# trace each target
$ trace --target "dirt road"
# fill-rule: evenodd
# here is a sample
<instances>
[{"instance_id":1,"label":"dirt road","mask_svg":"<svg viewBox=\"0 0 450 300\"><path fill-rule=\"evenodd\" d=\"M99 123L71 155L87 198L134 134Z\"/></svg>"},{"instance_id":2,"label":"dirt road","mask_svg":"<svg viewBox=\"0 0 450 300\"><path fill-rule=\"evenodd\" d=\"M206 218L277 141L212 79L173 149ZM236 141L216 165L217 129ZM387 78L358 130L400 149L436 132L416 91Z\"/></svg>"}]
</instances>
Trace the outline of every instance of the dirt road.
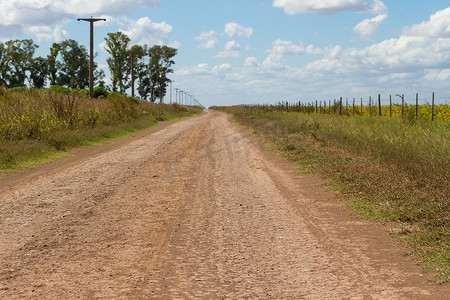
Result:
<instances>
[{"instance_id":1,"label":"dirt road","mask_svg":"<svg viewBox=\"0 0 450 300\"><path fill-rule=\"evenodd\" d=\"M388 234L385 227L355 217L311 175L296 173L295 166L270 153L223 114L208 112L200 116L190 118L109 146L106 151L84 150L91 155L78 154L68 161L42 167L45 172L31 171L0 181L0 299L289 299L445 299L449 288L428 282L411 259L401 256L404 250Z\"/></svg>"}]
</instances>

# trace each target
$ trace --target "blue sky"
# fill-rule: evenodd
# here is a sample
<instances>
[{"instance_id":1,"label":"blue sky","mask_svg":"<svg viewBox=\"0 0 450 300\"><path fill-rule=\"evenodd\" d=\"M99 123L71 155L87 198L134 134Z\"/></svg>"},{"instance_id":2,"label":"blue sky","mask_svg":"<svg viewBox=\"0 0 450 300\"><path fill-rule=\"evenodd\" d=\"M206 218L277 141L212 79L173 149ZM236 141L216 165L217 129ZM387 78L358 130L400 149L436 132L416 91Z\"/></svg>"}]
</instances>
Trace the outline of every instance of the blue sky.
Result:
<instances>
[{"instance_id":1,"label":"blue sky","mask_svg":"<svg viewBox=\"0 0 450 300\"><path fill-rule=\"evenodd\" d=\"M436 92L437 101L443 103L450 102L450 7L448 0L411 0L407 1L391 0L228 0L130 0L0 0L0 40L31 38L40 45L37 55L47 55L52 42L72 38L87 46L89 42L89 23L75 21L80 17L105 17L106 23L95 23L96 62L108 73L106 63L107 54L102 47L107 32L125 31L136 44L166 44L180 49L176 61L173 86L187 91L205 105L229 105L249 103L273 103L280 100L297 101L327 100L339 97L363 99L380 94L385 102L391 94L403 93L411 102L419 92L422 103L429 100L432 92Z\"/></svg>"}]
</instances>

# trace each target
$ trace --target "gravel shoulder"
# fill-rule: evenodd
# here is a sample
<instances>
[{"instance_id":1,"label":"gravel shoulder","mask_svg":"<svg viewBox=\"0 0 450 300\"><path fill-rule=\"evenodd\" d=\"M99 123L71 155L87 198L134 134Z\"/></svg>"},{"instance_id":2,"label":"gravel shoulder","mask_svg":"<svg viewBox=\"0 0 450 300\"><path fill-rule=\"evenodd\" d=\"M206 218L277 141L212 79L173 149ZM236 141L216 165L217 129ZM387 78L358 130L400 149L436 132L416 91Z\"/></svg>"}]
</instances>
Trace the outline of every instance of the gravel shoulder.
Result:
<instances>
[{"instance_id":1,"label":"gravel shoulder","mask_svg":"<svg viewBox=\"0 0 450 300\"><path fill-rule=\"evenodd\" d=\"M449 288L431 283L412 260L401 255L406 251L390 237L385 226L358 218L345 208L345 204L324 188L319 179L309 174L298 174L293 164L264 149L263 145L244 130L231 122L225 113L207 112L199 116L165 124L159 127L107 145L79 150L70 158L17 174L5 175L0 180L0 299L7 299L241 299L448 299Z\"/></svg>"}]
</instances>

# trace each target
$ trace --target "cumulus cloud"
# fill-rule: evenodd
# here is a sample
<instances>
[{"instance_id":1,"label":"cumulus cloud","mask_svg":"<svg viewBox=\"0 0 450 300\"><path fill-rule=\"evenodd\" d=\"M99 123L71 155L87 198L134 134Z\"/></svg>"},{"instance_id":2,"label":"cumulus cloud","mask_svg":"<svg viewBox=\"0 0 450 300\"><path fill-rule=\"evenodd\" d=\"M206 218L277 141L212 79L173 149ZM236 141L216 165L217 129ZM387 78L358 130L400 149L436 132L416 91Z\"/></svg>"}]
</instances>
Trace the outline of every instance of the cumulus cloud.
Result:
<instances>
[{"instance_id":1,"label":"cumulus cloud","mask_svg":"<svg viewBox=\"0 0 450 300\"><path fill-rule=\"evenodd\" d=\"M225 46L223 51L219 52L216 56L216 58L236 58L241 56L240 51L241 47L240 44L233 40L228 42L227 43Z\"/></svg>"},{"instance_id":2,"label":"cumulus cloud","mask_svg":"<svg viewBox=\"0 0 450 300\"><path fill-rule=\"evenodd\" d=\"M363 38L369 40L372 36L376 34L380 25L388 18L388 14L381 14L373 18L366 19L361 22L354 27L353 31L358 34Z\"/></svg>"},{"instance_id":3,"label":"cumulus cloud","mask_svg":"<svg viewBox=\"0 0 450 300\"><path fill-rule=\"evenodd\" d=\"M231 38L250 38L253 34L253 28L249 27L244 27L234 22L230 22L225 25L225 33Z\"/></svg>"},{"instance_id":4,"label":"cumulus cloud","mask_svg":"<svg viewBox=\"0 0 450 300\"><path fill-rule=\"evenodd\" d=\"M432 15L430 17L429 21L425 21L419 24L416 24L406 28L403 31L403 35L414 36L432 37L439 38L450 38L450 6L449 8L439 11Z\"/></svg>"},{"instance_id":5,"label":"cumulus cloud","mask_svg":"<svg viewBox=\"0 0 450 300\"><path fill-rule=\"evenodd\" d=\"M301 42L298 46L291 41L286 41L278 39L272 43L272 49L266 50L266 52L270 54L268 56L263 62L264 66L271 68L277 68L279 69L283 67L282 64L284 56L289 55L323 55L327 54L331 57L335 57L342 47L338 46L325 48L320 48L315 46L302 43Z\"/></svg>"},{"instance_id":6,"label":"cumulus cloud","mask_svg":"<svg viewBox=\"0 0 450 300\"><path fill-rule=\"evenodd\" d=\"M132 20L128 20L128 26L126 30L120 30L129 36L131 40L132 44L162 45L167 43L169 36L172 31L173 27L165 22L157 23L153 22L147 17L143 17L136 21Z\"/></svg>"},{"instance_id":7,"label":"cumulus cloud","mask_svg":"<svg viewBox=\"0 0 450 300\"><path fill-rule=\"evenodd\" d=\"M0 29L8 29L8 36L17 35L33 34L40 40L48 41L52 40L56 41L62 38L68 38L68 33L61 28L69 21L79 17L103 14L119 15L130 14L139 8L144 7L155 7L159 4L157 0L137 0L133 1L121 0L75 0L71 1L63 0L10 0L6 1L0 1Z\"/></svg>"},{"instance_id":8,"label":"cumulus cloud","mask_svg":"<svg viewBox=\"0 0 450 300\"><path fill-rule=\"evenodd\" d=\"M273 0L273 6L275 7L284 9L285 13L292 15L299 14L334 14L347 11L359 13L379 13L387 10L386 4L379 0L325 0L321 1L313 0L305 0L301 1L295 0Z\"/></svg>"},{"instance_id":9,"label":"cumulus cloud","mask_svg":"<svg viewBox=\"0 0 450 300\"><path fill-rule=\"evenodd\" d=\"M52 41L59 42L61 41L69 38L69 33L68 31L63 29L61 25L57 25L52 27L48 26L32 26L28 27L23 31L28 35L32 35L36 36L37 40L40 41L45 41L47 42Z\"/></svg>"},{"instance_id":10,"label":"cumulus cloud","mask_svg":"<svg viewBox=\"0 0 450 300\"><path fill-rule=\"evenodd\" d=\"M144 7L155 7L159 4L157 0L136 0L132 1L122 0L98 0L94 1L90 0L75 0L71 1L63 0L50 0L36 1L30 0L25 2L35 3L48 3L50 8L55 11L60 11L72 15L95 14L130 14L139 8ZM24 2L23 0L12 0L19 2Z\"/></svg>"},{"instance_id":11,"label":"cumulus cloud","mask_svg":"<svg viewBox=\"0 0 450 300\"><path fill-rule=\"evenodd\" d=\"M219 42L216 36L217 36L217 33L213 30L212 30L208 32L202 32L199 36L195 37L195 40L202 42L199 46L200 48L209 49L216 49L218 46Z\"/></svg>"}]
</instances>

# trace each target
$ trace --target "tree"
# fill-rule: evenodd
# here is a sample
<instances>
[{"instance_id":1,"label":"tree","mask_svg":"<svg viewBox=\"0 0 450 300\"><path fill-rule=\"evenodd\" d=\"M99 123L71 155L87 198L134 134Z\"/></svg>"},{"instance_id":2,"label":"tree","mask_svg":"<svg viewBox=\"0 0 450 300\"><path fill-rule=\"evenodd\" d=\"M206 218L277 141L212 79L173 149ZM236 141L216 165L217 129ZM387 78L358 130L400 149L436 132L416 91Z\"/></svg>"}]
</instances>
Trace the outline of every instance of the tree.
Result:
<instances>
[{"instance_id":1,"label":"tree","mask_svg":"<svg viewBox=\"0 0 450 300\"><path fill-rule=\"evenodd\" d=\"M138 67L138 61L145 55L145 51L143 47L139 45L133 45L129 51L130 56L131 68L131 82L132 97L134 97L134 86L136 70Z\"/></svg>"},{"instance_id":2,"label":"tree","mask_svg":"<svg viewBox=\"0 0 450 300\"><path fill-rule=\"evenodd\" d=\"M149 58L150 59L148 67L148 71L150 75L150 98L151 102L155 102L156 100L155 93L157 85L159 81L160 74L161 68L160 62L162 57L162 51L161 46L157 45L156 45L151 48L150 48L148 52Z\"/></svg>"},{"instance_id":3,"label":"tree","mask_svg":"<svg viewBox=\"0 0 450 300\"><path fill-rule=\"evenodd\" d=\"M40 57L38 57L33 59L31 64L30 67L30 80L34 88L41 89L44 87L46 80L48 76L49 70L47 59Z\"/></svg>"},{"instance_id":4,"label":"tree","mask_svg":"<svg viewBox=\"0 0 450 300\"><path fill-rule=\"evenodd\" d=\"M47 56L48 70L49 75L50 85L57 85L58 83L58 77L57 58L61 48L61 45L58 43L53 43L52 47L50 49L50 55Z\"/></svg>"},{"instance_id":5,"label":"tree","mask_svg":"<svg viewBox=\"0 0 450 300\"><path fill-rule=\"evenodd\" d=\"M10 40L5 43L7 59L6 60L10 67L6 71L5 77L6 81L8 87L21 87L25 86L25 82L27 78L27 72L30 68L35 50L38 46L30 39L23 40Z\"/></svg>"},{"instance_id":6,"label":"tree","mask_svg":"<svg viewBox=\"0 0 450 300\"><path fill-rule=\"evenodd\" d=\"M162 103L164 97L166 94L166 90L167 86L169 81L171 80L167 78L167 75L174 72L172 68L170 67L175 63L173 59L173 58L177 53L177 49L170 47L166 46L162 46L162 55L161 60L160 75L158 83L159 98Z\"/></svg>"},{"instance_id":7,"label":"tree","mask_svg":"<svg viewBox=\"0 0 450 300\"><path fill-rule=\"evenodd\" d=\"M4 85L6 86L8 82L6 81L8 80L7 78L10 67L9 66L9 62L8 55L6 47L4 43L0 43L0 85Z\"/></svg>"},{"instance_id":8,"label":"tree","mask_svg":"<svg viewBox=\"0 0 450 300\"><path fill-rule=\"evenodd\" d=\"M157 94L161 102L166 93L167 83L171 81L167 77L168 74L173 73L173 69L170 67L175 63L173 58L177 53L177 49L165 46L154 45L149 51L150 62L149 64L151 96L151 101L155 102Z\"/></svg>"},{"instance_id":9,"label":"tree","mask_svg":"<svg viewBox=\"0 0 450 300\"><path fill-rule=\"evenodd\" d=\"M60 43L60 48L59 52L61 56L61 60L56 62L56 65L59 70L57 84L62 86L66 86L72 89L78 88L83 89L87 88L89 84L89 57L87 49L83 46L78 44L75 40L70 39Z\"/></svg>"},{"instance_id":10,"label":"tree","mask_svg":"<svg viewBox=\"0 0 450 300\"><path fill-rule=\"evenodd\" d=\"M128 50L128 46L130 39L127 35L121 32L117 32L113 33L108 33L105 39L106 43L106 50L112 57L107 58L107 62L112 78L111 77L112 85L112 89L114 92L118 92L124 93L129 87L128 79L131 71L131 67L130 54Z\"/></svg>"}]
</instances>

